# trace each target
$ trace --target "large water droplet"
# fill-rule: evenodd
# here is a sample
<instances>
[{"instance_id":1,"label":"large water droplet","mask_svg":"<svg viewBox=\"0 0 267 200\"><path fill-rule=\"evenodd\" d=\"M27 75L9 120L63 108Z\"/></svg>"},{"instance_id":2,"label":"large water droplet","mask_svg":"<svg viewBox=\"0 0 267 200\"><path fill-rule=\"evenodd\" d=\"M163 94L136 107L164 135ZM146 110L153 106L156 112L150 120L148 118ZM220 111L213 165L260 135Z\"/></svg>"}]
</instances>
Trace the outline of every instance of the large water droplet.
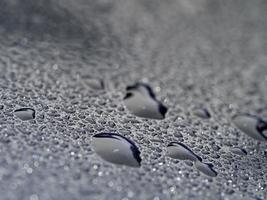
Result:
<instances>
[{"instance_id":1,"label":"large water droplet","mask_svg":"<svg viewBox=\"0 0 267 200\"><path fill-rule=\"evenodd\" d=\"M204 174L211 177L215 177L217 176L217 172L213 169L213 165L210 163L204 163L200 161L196 161L195 164L196 169L203 173Z\"/></svg>"},{"instance_id":2,"label":"large water droplet","mask_svg":"<svg viewBox=\"0 0 267 200\"><path fill-rule=\"evenodd\" d=\"M259 117L247 114L238 114L240 115L235 115L233 118L233 122L236 126L238 128L243 132L253 138L262 141L267 141L267 122L261 118Z\"/></svg>"},{"instance_id":3,"label":"large water droplet","mask_svg":"<svg viewBox=\"0 0 267 200\"><path fill-rule=\"evenodd\" d=\"M121 135L113 133L100 133L95 135L94 135L92 139L92 145L96 153L105 160L112 163L117 164L125 165L133 167L140 167L141 163L140 152L137 147L133 142Z\"/></svg>"},{"instance_id":4,"label":"large water droplet","mask_svg":"<svg viewBox=\"0 0 267 200\"><path fill-rule=\"evenodd\" d=\"M35 117L35 110L31 108L21 108L16 110L15 109L14 113L17 117L24 121L34 119Z\"/></svg>"},{"instance_id":5,"label":"large water droplet","mask_svg":"<svg viewBox=\"0 0 267 200\"><path fill-rule=\"evenodd\" d=\"M167 151L166 155L170 157L175 159L186 160L196 161L199 160L201 161L202 159L197 155L189 148L185 145L181 143L175 142L171 142L167 147Z\"/></svg>"},{"instance_id":6,"label":"large water droplet","mask_svg":"<svg viewBox=\"0 0 267 200\"><path fill-rule=\"evenodd\" d=\"M164 119L167 111L167 109L161 102L157 100L154 93L151 88L147 84L141 83L136 83L136 84L132 86L128 86L126 89L127 92L124 98L124 102L129 111L135 115L141 117L155 119Z\"/></svg>"}]
</instances>

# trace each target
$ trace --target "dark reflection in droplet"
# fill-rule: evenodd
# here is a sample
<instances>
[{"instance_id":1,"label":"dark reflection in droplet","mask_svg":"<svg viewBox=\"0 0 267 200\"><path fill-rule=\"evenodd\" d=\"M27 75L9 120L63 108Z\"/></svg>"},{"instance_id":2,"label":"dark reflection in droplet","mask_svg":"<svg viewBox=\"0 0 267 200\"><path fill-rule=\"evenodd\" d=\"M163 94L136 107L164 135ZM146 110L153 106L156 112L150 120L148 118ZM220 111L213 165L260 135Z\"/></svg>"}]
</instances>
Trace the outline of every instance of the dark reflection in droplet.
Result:
<instances>
[{"instance_id":1,"label":"dark reflection in droplet","mask_svg":"<svg viewBox=\"0 0 267 200\"><path fill-rule=\"evenodd\" d=\"M133 96L133 93L126 93L125 98L124 96L124 100Z\"/></svg>"},{"instance_id":2,"label":"dark reflection in droplet","mask_svg":"<svg viewBox=\"0 0 267 200\"><path fill-rule=\"evenodd\" d=\"M35 110L31 108L21 108L16 110L15 109L14 113L17 117L24 121L34 119L35 117Z\"/></svg>"},{"instance_id":3,"label":"dark reflection in droplet","mask_svg":"<svg viewBox=\"0 0 267 200\"><path fill-rule=\"evenodd\" d=\"M263 120L264 119L259 119L257 126L257 130L265 137L266 140L267 138L267 121Z\"/></svg>"},{"instance_id":4,"label":"dark reflection in droplet","mask_svg":"<svg viewBox=\"0 0 267 200\"><path fill-rule=\"evenodd\" d=\"M195 164L196 169L197 169L204 174L211 177L215 177L217 176L217 172L213 169L213 165L210 163L204 163L200 161L196 161Z\"/></svg>"},{"instance_id":5,"label":"dark reflection in droplet","mask_svg":"<svg viewBox=\"0 0 267 200\"><path fill-rule=\"evenodd\" d=\"M95 135L94 135L92 139L92 145L96 153L105 160L112 163L117 164L125 165L133 167L140 167L141 163L140 152L137 147L133 142L121 135L113 133L100 133Z\"/></svg>"},{"instance_id":6,"label":"dark reflection in droplet","mask_svg":"<svg viewBox=\"0 0 267 200\"><path fill-rule=\"evenodd\" d=\"M248 114L238 114L233 117L233 122L236 126L238 128L243 132L253 138L262 141L267 141L267 121L266 121L259 117Z\"/></svg>"},{"instance_id":7,"label":"dark reflection in droplet","mask_svg":"<svg viewBox=\"0 0 267 200\"><path fill-rule=\"evenodd\" d=\"M181 143L175 142L171 142L167 147L167 153L166 155L172 158L176 159L185 160L189 160L194 161L199 160L201 161L202 159L197 155L188 147L185 145Z\"/></svg>"},{"instance_id":8,"label":"dark reflection in droplet","mask_svg":"<svg viewBox=\"0 0 267 200\"><path fill-rule=\"evenodd\" d=\"M159 101L157 100L155 95L153 91L149 85L142 83L136 83L136 84L132 86L128 86L126 89L127 92L125 97L124 98L124 102L129 111L135 115L141 117L155 119L164 119L167 112L167 108Z\"/></svg>"}]
</instances>

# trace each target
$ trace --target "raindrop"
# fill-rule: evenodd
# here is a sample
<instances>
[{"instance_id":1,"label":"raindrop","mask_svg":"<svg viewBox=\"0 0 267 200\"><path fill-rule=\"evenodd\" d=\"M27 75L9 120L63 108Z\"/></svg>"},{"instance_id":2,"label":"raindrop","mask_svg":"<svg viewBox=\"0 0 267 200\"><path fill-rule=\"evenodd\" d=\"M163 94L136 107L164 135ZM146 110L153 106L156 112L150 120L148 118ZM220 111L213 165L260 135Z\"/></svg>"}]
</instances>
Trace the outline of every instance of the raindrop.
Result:
<instances>
[{"instance_id":1,"label":"raindrop","mask_svg":"<svg viewBox=\"0 0 267 200\"><path fill-rule=\"evenodd\" d=\"M238 128L243 132L253 138L257 140L263 141L267 141L267 121L259 117L247 114L238 114L233 117L233 122L237 128Z\"/></svg>"},{"instance_id":2,"label":"raindrop","mask_svg":"<svg viewBox=\"0 0 267 200\"><path fill-rule=\"evenodd\" d=\"M195 164L196 169L203 173L204 174L211 177L215 177L217 176L217 172L213 169L213 165L210 163L204 163L200 161L196 161Z\"/></svg>"},{"instance_id":3,"label":"raindrop","mask_svg":"<svg viewBox=\"0 0 267 200\"><path fill-rule=\"evenodd\" d=\"M140 167L141 163L140 152L137 147L133 142L121 135L113 133L100 133L95 135L94 135L92 139L92 145L96 153L105 160L112 163L117 164L125 165L133 167Z\"/></svg>"},{"instance_id":4,"label":"raindrop","mask_svg":"<svg viewBox=\"0 0 267 200\"><path fill-rule=\"evenodd\" d=\"M15 109L14 113L17 117L24 121L34 119L35 117L35 110L31 108L21 108L16 110Z\"/></svg>"},{"instance_id":5,"label":"raindrop","mask_svg":"<svg viewBox=\"0 0 267 200\"><path fill-rule=\"evenodd\" d=\"M190 148L183 144L178 142L171 142L167 147L167 151L166 155L172 158L181 160L185 160L185 162L188 166L192 166L192 164L194 163L195 166L198 170L207 175L213 177L217 176L217 172L213 169L213 165L209 163L206 163L202 162L202 158L195 154ZM190 162L191 162L193 161L193 163L189 163Z\"/></svg>"},{"instance_id":6,"label":"raindrop","mask_svg":"<svg viewBox=\"0 0 267 200\"><path fill-rule=\"evenodd\" d=\"M95 79L92 78L88 79L90 78L84 80L87 86L92 89L95 90L103 90L105 88L104 83L105 82L101 79L99 79L95 78Z\"/></svg>"},{"instance_id":7,"label":"raindrop","mask_svg":"<svg viewBox=\"0 0 267 200\"><path fill-rule=\"evenodd\" d=\"M178 142L171 142L167 147L167 151L166 155L172 158L182 160L189 160L194 161L201 160L199 161L203 160L190 149L190 148L183 144Z\"/></svg>"},{"instance_id":8,"label":"raindrop","mask_svg":"<svg viewBox=\"0 0 267 200\"><path fill-rule=\"evenodd\" d=\"M196 109L194 112L194 115L204 119L207 119L211 117L210 112L209 113L208 109L204 108L200 109Z\"/></svg>"},{"instance_id":9,"label":"raindrop","mask_svg":"<svg viewBox=\"0 0 267 200\"><path fill-rule=\"evenodd\" d=\"M136 84L132 86L128 86L126 89L126 94L124 98L124 102L129 111L135 115L141 117L155 119L164 119L167 111L167 109L161 102L157 100L154 93L151 88L151 87L146 84L142 83L136 83Z\"/></svg>"},{"instance_id":10,"label":"raindrop","mask_svg":"<svg viewBox=\"0 0 267 200\"><path fill-rule=\"evenodd\" d=\"M231 152L238 155L243 156L247 155L247 151L244 149L237 147L233 147L235 148L230 149Z\"/></svg>"}]
</instances>

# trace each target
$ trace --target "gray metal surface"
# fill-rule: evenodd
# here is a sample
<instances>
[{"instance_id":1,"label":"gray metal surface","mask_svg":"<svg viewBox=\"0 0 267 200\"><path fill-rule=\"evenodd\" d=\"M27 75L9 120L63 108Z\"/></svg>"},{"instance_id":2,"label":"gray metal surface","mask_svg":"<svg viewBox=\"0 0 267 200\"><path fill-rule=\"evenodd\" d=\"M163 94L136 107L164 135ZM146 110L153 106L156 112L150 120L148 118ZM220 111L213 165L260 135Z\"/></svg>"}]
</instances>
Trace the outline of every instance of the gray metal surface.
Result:
<instances>
[{"instance_id":1,"label":"gray metal surface","mask_svg":"<svg viewBox=\"0 0 267 200\"><path fill-rule=\"evenodd\" d=\"M267 199L267 142L255 140L239 130L232 122L232 117L238 113L248 113L263 117L267 115L267 1L238 0L234 1L191 0L116 0L112 1L60 0L56 1L38 0L1 0L0 7L0 199L38 200L57 199L161 200L176 199ZM102 132L119 133L134 142L139 149L142 160L140 168L112 164L103 160L92 148L92 135ZM124 105L123 98L126 93L126 87L137 82L147 82L154 90L158 99L169 109L164 120L144 119L131 114ZM172 142L182 142L206 162L212 163L218 175L214 177L207 176L196 169L192 162L173 159L167 156L167 145ZM31 117L27 112L20 115L13 112L21 108L31 108L35 110L35 119L23 121L17 116ZM206 108L210 113L210 118L201 116L199 109ZM248 154L243 153L238 148L244 149Z\"/></svg>"}]
</instances>

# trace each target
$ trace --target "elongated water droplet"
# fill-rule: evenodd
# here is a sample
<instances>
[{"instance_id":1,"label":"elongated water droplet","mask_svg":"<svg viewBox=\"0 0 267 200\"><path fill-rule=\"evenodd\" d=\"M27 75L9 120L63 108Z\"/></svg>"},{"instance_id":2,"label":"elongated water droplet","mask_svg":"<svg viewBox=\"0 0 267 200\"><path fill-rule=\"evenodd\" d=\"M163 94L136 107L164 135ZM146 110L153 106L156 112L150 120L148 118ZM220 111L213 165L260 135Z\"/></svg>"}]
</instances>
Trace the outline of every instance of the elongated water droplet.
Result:
<instances>
[{"instance_id":1,"label":"elongated water droplet","mask_svg":"<svg viewBox=\"0 0 267 200\"><path fill-rule=\"evenodd\" d=\"M181 143L175 142L171 142L167 147L167 153L166 155L170 157L175 159L186 160L196 161L199 160L201 161L202 159L197 155L189 148L185 145Z\"/></svg>"},{"instance_id":2,"label":"elongated water droplet","mask_svg":"<svg viewBox=\"0 0 267 200\"><path fill-rule=\"evenodd\" d=\"M209 112L206 108L202 108L204 109L197 109L194 111L194 115L204 119L207 119L211 117L210 113Z\"/></svg>"},{"instance_id":3,"label":"elongated water droplet","mask_svg":"<svg viewBox=\"0 0 267 200\"><path fill-rule=\"evenodd\" d=\"M235 148L231 148L230 151L235 154L242 156L243 156L247 155L247 151L244 149L237 147L233 147Z\"/></svg>"},{"instance_id":4,"label":"elongated water droplet","mask_svg":"<svg viewBox=\"0 0 267 200\"><path fill-rule=\"evenodd\" d=\"M34 119L35 117L35 110L31 108L21 108L16 110L15 109L14 113L17 117L24 121Z\"/></svg>"},{"instance_id":5,"label":"elongated water droplet","mask_svg":"<svg viewBox=\"0 0 267 200\"><path fill-rule=\"evenodd\" d=\"M253 138L262 141L267 141L267 122L261 118L259 117L247 114L240 114L233 117L233 122L237 128L238 128L243 132Z\"/></svg>"},{"instance_id":6,"label":"elongated water droplet","mask_svg":"<svg viewBox=\"0 0 267 200\"><path fill-rule=\"evenodd\" d=\"M211 177L215 177L217 176L217 172L213 169L213 165L210 163L204 163L200 161L196 161L195 164L196 169L203 173L204 174Z\"/></svg>"},{"instance_id":7,"label":"elongated water droplet","mask_svg":"<svg viewBox=\"0 0 267 200\"><path fill-rule=\"evenodd\" d=\"M85 82L87 86L94 90L103 90L104 88L104 84L103 80L99 79L94 78L96 79L90 78L92 79L86 79Z\"/></svg>"},{"instance_id":8,"label":"elongated water droplet","mask_svg":"<svg viewBox=\"0 0 267 200\"><path fill-rule=\"evenodd\" d=\"M127 92L124 98L124 102L129 111L135 115L141 117L155 119L164 119L167 111L167 109L162 103L157 100L154 93L151 88L147 84L141 83L136 83L136 84L132 86L128 86L126 89Z\"/></svg>"},{"instance_id":9,"label":"elongated water droplet","mask_svg":"<svg viewBox=\"0 0 267 200\"><path fill-rule=\"evenodd\" d=\"M133 142L121 135L113 133L100 133L95 135L94 135L92 139L92 145L96 153L105 160L112 163L117 164L125 165L133 167L140 167L141 163L140 152L137 147Z\"/></svg>"}]
</instances>

